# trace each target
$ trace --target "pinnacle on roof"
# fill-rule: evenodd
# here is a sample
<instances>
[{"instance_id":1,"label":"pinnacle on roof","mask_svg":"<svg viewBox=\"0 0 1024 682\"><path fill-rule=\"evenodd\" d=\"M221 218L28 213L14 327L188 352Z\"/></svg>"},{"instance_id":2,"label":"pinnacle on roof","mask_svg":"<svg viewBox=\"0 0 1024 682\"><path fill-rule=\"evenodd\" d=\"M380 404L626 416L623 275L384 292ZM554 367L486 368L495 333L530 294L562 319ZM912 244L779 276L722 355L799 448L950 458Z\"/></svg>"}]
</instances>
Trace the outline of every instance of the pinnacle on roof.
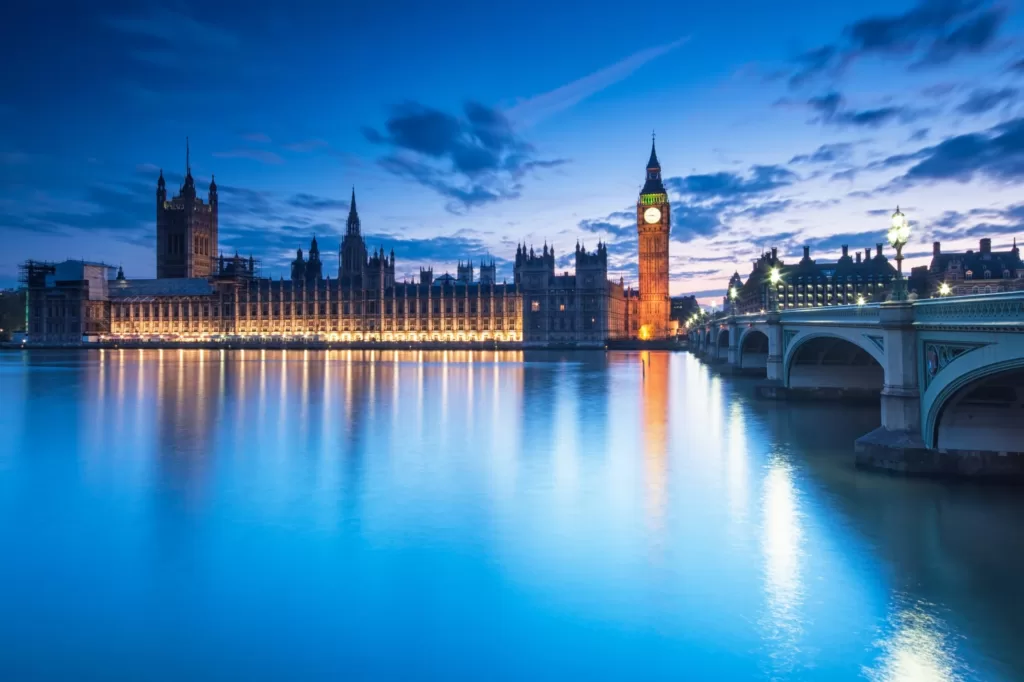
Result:
<instances>
[{"instance_id":1,"label":"pinnacle on roof","mask_svg":"<svg viewBox=\"0 0 1024 682\"><path fill-rule=\"evenodd\" d=\"M655 142L655 136L652 132L652 145L650 157L647 166L648 169L660 169L661 167L656 155Z\"/></svg>"},{"instance_id":2,"label":"pinnacle on roof","mask_svg":"<svg viewBox=\"0 0 1024 682\"><path fill-rule=\"evenodd\" d=\"M350 203L350 208L347 223L347 234L356 235L357 237L360 233L360 223L357 211L355 194L353 185Z\"/></svg>"}]
</instances>

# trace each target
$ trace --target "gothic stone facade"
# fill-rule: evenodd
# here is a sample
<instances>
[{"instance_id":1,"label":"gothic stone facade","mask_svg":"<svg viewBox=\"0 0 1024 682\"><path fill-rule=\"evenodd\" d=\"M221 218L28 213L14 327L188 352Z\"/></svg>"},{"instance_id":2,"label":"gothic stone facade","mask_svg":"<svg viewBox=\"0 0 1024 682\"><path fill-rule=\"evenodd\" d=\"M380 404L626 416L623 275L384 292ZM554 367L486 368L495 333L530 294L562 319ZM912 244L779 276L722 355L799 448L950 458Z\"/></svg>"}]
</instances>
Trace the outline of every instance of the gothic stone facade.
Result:
<instances>
[{"instance_id":1,"label":"gothic stone facade","mask_svg":"<svg viewBox=\"0 0 1024 682\"><path fill-rule=\"evenodd\" d=\"M628 296L621 283L610 282L607 278L607 246L599 242L596 250L589 253L577 243L575 254L575 274L555 275L555 252L545 244L540 254L522 244L517 247L514 272L516 288L522 292L523 305L522 324L524 344L540 346L554 345L603 346L606 341L628 337L630 328Z\"/></svg>"},{"instance_id":2,"label":"gothic stone facade","mask_svg":"<svg viewBox=\"0 0 1024 682\"><path fill-rule=\"evenodd\" d=\"M177 195L168 201L165 179L161 170L158 182L156 201L156 224L157 232L156 271L158 279L210 277L214 275L218 241L218 196L216 182L211 178L207 203L198 197L187 157L185 179Z\"/></svg>"},{"instance_id":3,"label":"gothic stone facade","mask_svg":"<svg viewBox=\"0 0 1024 682\"><path fill-rule=\"evenodd\" d=\"M520 294L513 285L495 283L492 263L483 281L473 282L472 265L462 271L463 279L441 278L434 282L431 270L421 270L419 283L396 283L395 258L382 250L369 255L363 238L353 190L345 236L340 249L338 278L320 278L321 265L316 240L311 244L309 261L300 252L292 265L292 280L257 278L252 260L220 258L216 276L169 280L124 280L111 287L110 334L125 337L190 337L203 336L288 338L313 337L331 341L522 341Z\"/></svg>"},{"instance_id":4,"label":"gothic stone facade","mask_svg":"<svg viewBox=\"0 0 1024 682\"><path fill-rule=\"evenodd\" d=\"M307 259L300 250L291 265L290 280L259 278L253 259L217 257L217 187L211 182L208 204L196 197L194 180L186 163L186 177L178 195L168 202L162 171L157 188L157 279L110 278L107 287L90 289L90 316L96 315L95 329L105 338L192 340L207 338L257 337L270 339L313 338L325 341L483 341L522 342L527 345L574 345L600 347L609 340L639 336L643 297L607 279L607 246L601 242L592 253L577 244L574 275L555 275L555 250L546 246L539 254L523 245L517 248L513 283L497 283L495 262L481 263L477 281L472 263L459 263L457 278L446 274L434 280L432 270L421 270L418 282L396 282L394 251L367 251L353 191L344 237L340 245L337 277L324 276L319 247L314 237ZM649 301L648 318L653 338L668 327L667 264L668 205L661 195L663 211L656 246L647 249L648 259L654 253L658 264L644 269L651 291L662 292ZM52 324L30 326L32 341L57 341ZM53 296L53 283L40 279L30 300L41 301ZM73 333L61 327L60 341L79 341L78 326ZM660 188L660 172L652 149L653 170L648 172Z\"/></svg>"},{"instance_id":5,"label":"gothic stone facade","mask_svg":"<svg viewBox=\"0 0 1024 682\"><path fill-rule=\"evenodd\" d=\"M647 167L646 180L637 203L637 219L639 254L639 335L641 339L665 339L669 333L671 305L669 295L669 241L671 225L670 206L661 176L661 169L652 139L652 148Z\"/></svg>"}]
</instances>

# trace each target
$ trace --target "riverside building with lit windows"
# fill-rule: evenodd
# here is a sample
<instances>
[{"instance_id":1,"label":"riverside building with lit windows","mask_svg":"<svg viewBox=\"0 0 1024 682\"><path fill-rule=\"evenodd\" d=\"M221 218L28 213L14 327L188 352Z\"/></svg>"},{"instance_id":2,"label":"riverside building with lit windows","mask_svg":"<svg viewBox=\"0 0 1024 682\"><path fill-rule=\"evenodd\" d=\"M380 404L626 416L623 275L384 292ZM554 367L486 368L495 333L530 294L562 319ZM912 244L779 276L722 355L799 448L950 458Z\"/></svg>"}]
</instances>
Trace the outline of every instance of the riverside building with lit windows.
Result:
<instances>
[{"instance_id":1,"label":"riverside building with lit windows","mask_svg":"<svg viewBox=\"0 0 1024 682\"><path fill-rule=\"evenodd\" d=\"M735 301L729 301L729 308L740 314L769 310L857 304L885 300L897 271L882 252L883 244L877 244L874 253L868 248L851 256L847 245L842 245L842 255L837 262L818 262L810 258L810 247L804 246L802 259L797 264L787 265L779 258L776 247L763 254L754 264L751 272L744 283L737 273L731 278L726 296L727 300L735 294ZM778 280L773 283L771 276L774 270Z\"/></svg>"},{"instance_id":2,"label":"riverside building with lit windows","mask_svg":"<svg viewBox=\"0 0 1024 682\"><path fill-rule=\"evenodd\" d=\"M460 278L440 277L435 280L431 269L421 270L418 283L395 282L395 253L367 252L353 190L344 238L340 247L337 278L323 277L318 244L314 237L306 260L300 250L292 263L290 280L274 280L258 276L259 266L253 258L219 257L213 277L128 280L121 273L110 287L110 336L117 338L258 338L281 341L300 338L344 342L486 341L521 342L520 296L515 286L494 281L495 264L481 265L481 278L475 281L473 264L460 265Z\"/></svg>"}]
</instances>

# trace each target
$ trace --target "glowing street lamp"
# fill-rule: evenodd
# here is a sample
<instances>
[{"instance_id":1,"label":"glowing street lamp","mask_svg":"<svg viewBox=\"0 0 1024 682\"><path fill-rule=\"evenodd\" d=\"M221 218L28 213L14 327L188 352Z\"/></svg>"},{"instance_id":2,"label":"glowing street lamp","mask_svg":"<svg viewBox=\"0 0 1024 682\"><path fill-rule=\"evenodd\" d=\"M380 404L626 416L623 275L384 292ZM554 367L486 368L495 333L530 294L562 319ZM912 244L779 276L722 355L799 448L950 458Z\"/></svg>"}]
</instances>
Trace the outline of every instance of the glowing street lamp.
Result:
<instances>
[{"instance_id":1,"label":"glowing street lamp","mask_svg":"<svg viewBox=\"0 0 1024 682\"><path fill-rule=\"evenodd\" d=\"M943 281L938 288L938 292L940 296L948 296L951 292L951 288L949 284Z\"/></svg>"},{"instance_id":2,"label":"glowing street lamp","mask_svg":"<svg viewBox=\"0 0 1024 682\"><path fill-rule=\"evenodd\" d=\"M888 234L888 239L891 246L896 250L897 276L894 282L892 300L897 301L906 300L907 294L905 281L902 274L902 263L903 259L902 248L909 241L910 231L909 222L904 214L897 208L891 219L891 224Z\"/></svg>"},{"instance_id":3,"label":"glowing street lamp","mask_svg":"<svg viewBox=\"0 0 1024 682\"><path fill-rule=\"evenodd\" d=\"M856 301L857 306L862 306L866 304L866 301L863 295L858 295Z\"/></svg>"},{"instance_id":4,"label":"glowing street lamp","mask_svg":"<svg viewBox=\"0 0 1024 682\"><path fill-rule=\"evenodd\" d=\"M772 295L771 300L771 310L777 310L778 304L777 288L782 279L782 277L778 267L772 267L769 272L769 279L771 286L771 291Z\"/></svg>"}]
</instances>

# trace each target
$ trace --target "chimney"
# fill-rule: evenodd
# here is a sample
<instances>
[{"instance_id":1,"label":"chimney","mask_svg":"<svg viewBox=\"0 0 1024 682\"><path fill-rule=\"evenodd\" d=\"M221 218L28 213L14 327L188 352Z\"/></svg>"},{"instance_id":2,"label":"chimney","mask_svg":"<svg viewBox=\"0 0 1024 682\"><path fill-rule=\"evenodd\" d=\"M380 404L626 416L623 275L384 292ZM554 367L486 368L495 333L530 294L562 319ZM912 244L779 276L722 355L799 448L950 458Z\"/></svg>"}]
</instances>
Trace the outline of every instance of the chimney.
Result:
<instances>
[{"instance_id":1,"label":"chimney","mask_svg":"<svg viewBox=\"0 0 1024 682\"><path fill-rule=\"evenodd\" d=\"M865 261L869 261L871 257L871 252L870 248L866 248L864 252L864 259Z\"/></svg>"},{"instance_id":2,"label":"chimney","mask_svg":"<svg viewBox=\"0 0 1024 682\"><path fill-rule=\"evenodd\" d=\"M935 241L934 243L933 241L933 256L937 256L941 255L941 244L939 241Z\"/></svg>"},{"instance_id":3,"label":"chimney","mask_svg":"<svg viewBox=\"0 0 1024 682\"><path fill-rule=\"evenodd\" d=\"M984 254L991 253L991 238L981 238L980 241L980 252Z\"/></svg>"},{"instance_id":4,"label":"chimney","mask_svg":"<svg viewBox=\"0 0 1024 682\"><path fill-rule=\"evenodd\" d=\"M777 260L777 249L776 247L772 247L771 252L771 259L773 262Z\"/></svg>"},{"instance_id":5,"label":"chimney","mask_svg":"<svg viewBox=\"0 0 1024 682\"><path fill-rule=\"evenodd\" d=\"M856 251L856 263L859 264L862 262L862 255L860 251Z\"/></svg>"},{"instance_id":6,"label":"chimney","mask_svg":"<svg viewBox=\"0 0 1024 682\"><path fill-rule=\"evenodd\" d=\"M848 255L848 245L842 245L842 257L847 259Z\"/></svg>"},{"instance_id":7,"label":"chimney","mask_svg":"<svg viewBox=\"0 0 1024 682\"><path fill-rule=\"evenodd\" d=\"M879 244L876 244L876 257L881 257L882 255L882 250L883 246L881 243L877 243Z\"/></svg>"},{"instance_id":8,"label":"chimney","mask_svg":"<svg viewBox=\"0 0 1024 682\"><path fill-rule=\"evenodd\" d=\"M809 246L805 245L803 248L803 259L805 260L809 260Z\"/></svg>"}]
</instances>

